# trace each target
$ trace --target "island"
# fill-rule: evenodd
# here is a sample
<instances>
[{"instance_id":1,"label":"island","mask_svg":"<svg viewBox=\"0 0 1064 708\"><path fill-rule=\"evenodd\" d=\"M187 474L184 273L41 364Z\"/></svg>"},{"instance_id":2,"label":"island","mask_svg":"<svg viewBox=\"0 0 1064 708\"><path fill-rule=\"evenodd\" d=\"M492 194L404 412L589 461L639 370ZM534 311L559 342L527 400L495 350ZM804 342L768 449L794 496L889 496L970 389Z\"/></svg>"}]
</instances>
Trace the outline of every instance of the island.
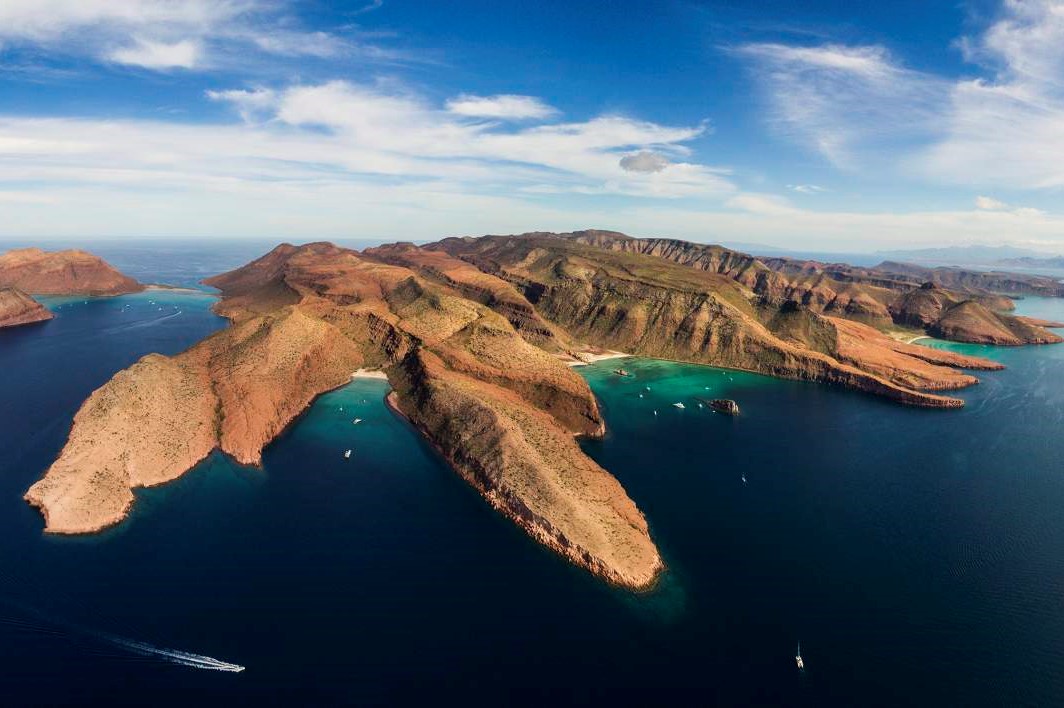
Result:
<instances>
[{"instance_id":1,"label":"island","mask_svg":"<svg viewBox=\"0 0 1064 708\"><path fill-rule=\"evenodd\" d=\"M0 256L0 328L9 327L50 320L55 316L32 296L37 295L64 295L109 296L133 293L143 290L144 286L120 272L101 258L82 250L71 250L48 252L37 248L13 249Z\"/></svg>"},{"instance_id":2,"label":"island","mask_svg":"<svg viewBox=\"0 0 1064 708\"><path fill-rule=\"evenodd\" d=\"M74 249L48 252L38 248L13 249L0 256L0 287L16 288L31 295L68 295L109 296L141 292L145 287L134 279L123 274L98 256L82 250Z\"/></svg>"},{"instance_id":3,"label":"island","mask_svg":"<svg viewBox=\"0 0 1064 708\"><path fill-rule=\"evenodd\" d=\"M217 449L246 465L260 465L263 449L319 395L346 384L358 370L382 370L391 388L387 404L422 434L457 473L491 505L543 545L611 583L638 590L653 586L665 566L646 519L618 481L582 451L577 438L603 436L606 426L591 388L571 367L585 351L608 351L725 367L846 387L912 406L953 409L964 403L946 392L978 383L969 371L1000 369L1001 364L899 341L860 313L798 297L804 285L744 254L690 243L681 248L713 258L680 257L609 231L452 238L424 246L401 242L357 252L327 243L281 245L248 265L204 281L222 293L214 309L231 324L177 356L148 355L92 393L75 416L67 443L44 476L27 491L25 499L43 513L47 533L88 534L121 522L135 502L135 489L175 480ZM1003 324L1054 342L1046 329L995 311ZM966 303L976 294L944 292Z\"/></svg>"}]
</instances>

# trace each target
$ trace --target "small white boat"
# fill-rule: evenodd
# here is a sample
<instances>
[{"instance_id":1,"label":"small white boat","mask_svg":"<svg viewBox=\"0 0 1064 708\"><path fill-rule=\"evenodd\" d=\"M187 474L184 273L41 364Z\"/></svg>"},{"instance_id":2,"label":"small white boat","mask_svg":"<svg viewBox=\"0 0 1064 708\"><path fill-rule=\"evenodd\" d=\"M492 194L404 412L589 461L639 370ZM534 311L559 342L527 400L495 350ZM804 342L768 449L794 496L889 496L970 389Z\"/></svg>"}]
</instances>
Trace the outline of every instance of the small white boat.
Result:
<instances>
[{"instance_id":1,"label":"small white boat","mask_svg":"<svg viewBox=\"0 0 1064 708\"><path fill-rule=\"evenodd\" d=\"M361 418L356 418L351 422L356 425L363 421L362 420Z\"/></svg>"},{"instance_id":2,"label":"small white boat","mask_svg":"<svg viewBox=\"0 0 1064 708\"><path fill-rule=\"evenodd\" d=\"M747 484L747 479L744 474L741 475L741 480L744 485Z\"/></svg>"},{"instance_id":3,"label":"small white boat","mask_svg":"<svg viewBox=\"0 0 1064 708\"><path fill-rule=\"evenodd\" d=\"M800 650L800 643L799 641L797 652L795 658L797 666L800 671L804 671L804 661L801 655Z\"/></svg>"},{"instance_id":4,"label":"small white boat","mask_svg":"<svg viewBox=\"0 0 1064 708\"><path fill-rule=\"evenodd\" d=\"M653 413L656 417L658 415L658 411L656 410L654 410Z\"/></svg>"},{"instance_id":5,"label":"small white boat","mask_svg":"<svg viewBox=\"0 0 1064 708\"><path fill-rule=\"evenodd\" d=\"M345 459L349 459L351 457L353 450L349 449L345 451L344 456Z\"/></svg>"},{"instance_id":6,"label":"small white boat","mask_svg":"<svg viewBox=\"0 0 1064 708\"><path fill-rule=\"evenodd\" d=\"M672 404L674 408L682 409L680 410L685 409L685 405L681 402L677 402Z\"/></svg>"}]
</instances>

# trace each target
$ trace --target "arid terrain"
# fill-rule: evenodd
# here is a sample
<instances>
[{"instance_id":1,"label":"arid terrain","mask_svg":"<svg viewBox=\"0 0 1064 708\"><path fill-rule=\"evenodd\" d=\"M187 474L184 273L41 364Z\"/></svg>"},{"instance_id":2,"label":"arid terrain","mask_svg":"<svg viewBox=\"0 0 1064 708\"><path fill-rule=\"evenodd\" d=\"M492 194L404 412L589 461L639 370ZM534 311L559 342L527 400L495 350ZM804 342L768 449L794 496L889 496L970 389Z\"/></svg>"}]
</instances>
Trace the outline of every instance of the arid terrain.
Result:
<instances>
[{"instance_id":1,"label":"arid terrain","mask_svg":"<svg viewBox=\"0 0 1064 708\"><path fill-rule=\"evenodd\" d=\"M135 500L134 489L175 479L217 448L245 465L260 464L262 450L320 394L345 384L357 369L382 369L393 389L388 403L430 441L455 470L493 506L544 545L611 582L636 589L649 587L664 567L643 515L615 478L581 451L577 436L601 436L605 429L595 396L569 365L584 351L612 350L650 357L714 365L856 389L908 405L949 409L964 405L947 392L977 383L970 371L1002 368L994 362L905 343L890 334L899 324L957 339L1011 344L1060 341L1042 325L1004 313L1008 300L990 290L949 290L934 284L847 283L806 268L770 267L756 258L722 248L674 241L630 239L610 231L446 239L423 247L400 243L357 252L325 243L281 246L241 268L206 280L223 293L216 309L231 325L177 356L148 355L93 393L77 414L68 442L50 469L25 497L43 512L49 533L88 533L121 522Z\"/></svg>"}]
</instances>

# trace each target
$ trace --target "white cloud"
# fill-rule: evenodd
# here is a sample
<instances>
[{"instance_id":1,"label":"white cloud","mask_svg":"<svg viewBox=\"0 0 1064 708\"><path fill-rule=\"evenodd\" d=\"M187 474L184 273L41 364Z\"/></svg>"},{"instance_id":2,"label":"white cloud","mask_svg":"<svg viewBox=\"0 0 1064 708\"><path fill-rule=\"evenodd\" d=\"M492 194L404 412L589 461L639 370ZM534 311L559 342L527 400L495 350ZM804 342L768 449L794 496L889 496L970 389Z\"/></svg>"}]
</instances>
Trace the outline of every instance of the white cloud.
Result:
<instances>
[{"instance_id":1,"label":"white cloud","mask_svg":"<svg viewBox=\"0 0 1064 708\"><path fill-rule=\"evenodd\" d=\"M350 27L343 37L329 32L302 30L293 12L298 8L294 0L1 0L0 5L0 52L29 47L46 55L88 57L104 63L116 63L162 70L175 68L200 69L231 65L246 68L257 57L264 59L270 56L327 58L358 57L391 62L407 58L405 54L357 40L356 30Z\"/></svg>"},{"instance_id":2,"label":"white cloud","mask_svg":"<svg viewBox=\"0 0 1064 708\"><path fill-rule=\"evenodd\" d=\"M243 120L250 121L258 115L268 112L277 104L277 93L271 89L259 88L252 90L239 89L219 90L206 90L206 96L211 100L229 103L236 107Z\"/></svg>"},{"instance_id":3,"label":"white cloud","mask_svg":"<svg viewBox=\"0 0 1064 708\"><path fill-rule=\"evenodd\" d=\"M487 96L463 94L448 101L446 105L448 111L460 116L505 119L515 120L520 119L545 119L556 115L558 111L536 97L510 94Z\"/></svg>"},{"instance_id":4,"label":"white cloud","mask_svg":"<svg viewBox=\"0 0 1064 708\"><path fill-rule=\"evenodd\" d=\"M660 172L670 165L668 158L661 154L649 151L640 151L640 152L623 156L619 162L620 166L627 171L647 173Z\"/></svg>"},{"instance_id":5,"label":"white cloud","mask_svg":"<svg viewBox=\"0 0 1064 708\"><path fill-rule=\"evenodd\" d=\"M117 49L108 56L111 61L121 64L137 66L152 69L158 69L181 68L190 69L196 66L201 54L201 48L197 42L189 40L184 40L170 44L139 39L134 46Z\"/></svg>"},{"instance_id":6,"label":"white cloud","mask_svg":"<svg viewBox=\"0 0 1064 708\"><path fill-rule=\"evenodd\" d=\"M787 188L799 193L807 195L822 193L828 191L826 188L812 184L793 184L791 185L787 185Z\"/></svg>"},{"instance_id":7,"label":"white cloud","mask_svg":"<svg viewBox=\"0 0 1064 708\"><path fill-rule=\"evenodd\" d=\"M752 44L737 50L751 61L768 98L770 122L781 132L816 150L837 166L853 169L878 170L886 168L941 183L1039 189L1064 187L1064 3L1059 0L1004 0L1000 17L981 34L963 40L964 55L987 69L984 78L956 80L908 69L881 47L845 47L837 45L798 47L775 44Z\"/></svg>"},{"instance_id":8,"label":"white cloud","mask_svg":"<svg viewBox=\"0 0 1064 708\"><path fill-rule=\"evenodd\" d=\"M1008 204L991 197L983 196L978 196L975 201L976 208L982 210L1003 210L1008 208Z\"/></svg>"}]
</instances>

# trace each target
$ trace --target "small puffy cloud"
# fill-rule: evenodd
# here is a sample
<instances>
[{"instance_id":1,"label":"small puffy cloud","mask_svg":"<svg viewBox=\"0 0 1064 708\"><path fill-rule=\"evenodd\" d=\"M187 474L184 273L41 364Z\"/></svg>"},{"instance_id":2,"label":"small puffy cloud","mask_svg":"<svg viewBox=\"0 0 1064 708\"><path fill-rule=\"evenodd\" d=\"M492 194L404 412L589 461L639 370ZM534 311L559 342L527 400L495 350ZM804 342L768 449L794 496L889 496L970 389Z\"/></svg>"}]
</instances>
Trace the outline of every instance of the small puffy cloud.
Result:
<instances>
[{"instance_id":1,"label":"small puffy cloud","mask_svg":"<svg viewBox=\"0 0 1064 708\"><path fill-rule=\"evenodd\" d=\"M1032 218L1039 218L1048 215L1045 211L1036 208L1028 207L1015 206L991 197L985 196L978 196L975 201L975 205L978 210L988 212L1005 212L1019 217Z\"/></svg>"},{"instance_id":2,"label":"small puffy cloud","mask_svg":"<svg viewBox=\"0 0 1064 708\"><path fill-rule=\"evenodd\" d=\"M191 40L184 40L173 43L157 42L145 40L137 40L135 45L118 49L110 53L108 58L116 63L152 69L165 69L178 68L191 69L197 66L201 52L199 44Z\"/></svg>"},{"instance_id":3,"label":"small puffy cloud","mask_svg":"<svg viewBox=\"0 0 1064 708\"><path fill-rule=\"evenodd\" d=\"M793 185L787 185L790 190L800 193L808 195L820 193L827 191L826 189L817 185L809 184L801 184Z\"/></svg>"},{"instance_id":4,"label":"small puffy cloud","mask_svg":"<svg viewBox=\"0 0 1064 708\"><path fill-rule=\"evenodd\" d=\"M988 196L978 196L975 201L976 208L982 210L1003 210L1008 208L1008 204Z\"/></svg>"},{"instance_id":5,"label":"small puffy cloud","mask_svg":"<svg viewBox=\"0 0 1064 708\"><path fill-rule=\"evenodd\" d=\"M620 167L625 170L630 172L649 173L660 172L670 165L669 161L665 156L655 152L649 151L641 151L636 153L623 156L619 162Z\"/></svg>"},{"instance_id":6,"label":"small puffy cloud","mask_svg":"<svg viewBox=\"0 0 1064 708\"><path fill-rule=\"evenodd\" d=\"M551 106L532 96L506 94L490 96L480 96L463 94L446 102L446 107L449 112L460 116L517 120L522 119L544 119L555 115L559 112Z\"/></svg>"}]
</instances>

